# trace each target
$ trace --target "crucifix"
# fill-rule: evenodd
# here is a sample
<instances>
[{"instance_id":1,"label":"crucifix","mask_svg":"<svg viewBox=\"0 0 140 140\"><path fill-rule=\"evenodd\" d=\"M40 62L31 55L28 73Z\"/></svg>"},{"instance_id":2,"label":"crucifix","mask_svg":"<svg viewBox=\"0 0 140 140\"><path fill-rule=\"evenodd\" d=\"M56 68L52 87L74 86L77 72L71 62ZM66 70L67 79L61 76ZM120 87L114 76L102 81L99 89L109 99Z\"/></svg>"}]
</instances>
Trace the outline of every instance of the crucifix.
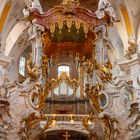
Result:
<instances>
[{"instance_id":1,"label":"crucifix","mask_svg":"<svg viewBox=\"0 0 140 140\"><path fill-rule=\"evenodd\" d=\"M69 136L70 137L72 136L67 133L69 132L67 132L62 136L65 137L65 140L68 140Z\"/></svg>"}]
</instances>

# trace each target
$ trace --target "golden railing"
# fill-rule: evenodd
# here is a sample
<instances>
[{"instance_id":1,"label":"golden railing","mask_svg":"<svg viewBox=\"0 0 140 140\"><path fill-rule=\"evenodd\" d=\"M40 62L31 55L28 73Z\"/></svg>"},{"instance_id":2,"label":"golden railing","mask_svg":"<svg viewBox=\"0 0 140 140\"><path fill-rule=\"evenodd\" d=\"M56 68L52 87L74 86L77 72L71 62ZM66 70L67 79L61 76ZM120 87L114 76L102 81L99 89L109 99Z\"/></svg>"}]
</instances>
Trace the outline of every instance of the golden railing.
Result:
<instances>
[{"instance_id":1,"label":"golden railing","mask_svg":"<svg viewBox=\"0 0 140 140\"><path fill-rule=\"evenodd\" d=\"M84 115L70 114L45 114L46 120L50 120L53 119L56 121L70 121L71 123L75 121L75 122L80 121L84 118L90 116L88 115Z\"/></svg>"}]
</instances>

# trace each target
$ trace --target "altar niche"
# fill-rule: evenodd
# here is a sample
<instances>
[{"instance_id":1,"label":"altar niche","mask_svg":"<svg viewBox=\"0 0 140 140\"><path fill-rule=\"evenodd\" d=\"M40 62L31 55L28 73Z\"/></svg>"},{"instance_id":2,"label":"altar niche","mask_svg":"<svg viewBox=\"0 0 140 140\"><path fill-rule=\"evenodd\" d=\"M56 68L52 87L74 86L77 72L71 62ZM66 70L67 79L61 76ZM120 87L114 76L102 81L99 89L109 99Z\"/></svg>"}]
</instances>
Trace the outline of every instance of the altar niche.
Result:
<instances>
[{"instance_id":1,"label":"altar niche","mask_svg":"<svg viewBox=\"0 0 140 140\"><path fill-rule=\"evenodd\" d=\"M70 131L64 130L62 131L54 131L48 132L43 136L41 136L40 140L89 140L88 135L78 132L74 131Z\"/></svg>"}]
</instances>

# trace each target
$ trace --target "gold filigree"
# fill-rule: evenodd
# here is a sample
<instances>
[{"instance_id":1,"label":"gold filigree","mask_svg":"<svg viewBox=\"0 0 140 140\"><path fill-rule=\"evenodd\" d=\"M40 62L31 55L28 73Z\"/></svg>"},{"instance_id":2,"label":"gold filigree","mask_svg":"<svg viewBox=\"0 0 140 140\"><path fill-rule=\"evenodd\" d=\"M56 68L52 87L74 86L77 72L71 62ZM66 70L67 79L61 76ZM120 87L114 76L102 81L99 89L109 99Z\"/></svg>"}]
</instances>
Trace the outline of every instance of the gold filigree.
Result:
<instances>
[{"instance_id":1,"label":"gold filigree","mask_svg":"<svg viewBox=\"0 0 140 140\"><path fill-rule=\"evenodd\" d=\"M115 133L118 133L119 132L118 128L116 128L114 124L118 124L119 122L118 123L117 119L113 118L112 119L109 115L105 114L99 119L103 122L104 126L104 131L105 137L107 140L110 139L108 140L117 139L115 137Z\"/></svg>"},{"instance_id":2,"label":"gold filigree","mask_svg":"<svg viewBox=\"0 0 140 140\"><path fill-rule=\"evenodd\" d=\"M41 114L42 112L45 107L46 103L45 104L46 100L46 99L49 93L49 89L47 85L46 86L46 87L42 93L40 94L39 99L39 103L38 108L40 112Z\"/></svg>"},{"instance_id":3,"label":"gold filigree","mask_svg":"<svg viewBox=\"0 0 140 140\"><path fill-rule=\"evenodd\" d=\"M112 67L111 63L108 61L105 65L101 66L100 70L99 71L99 75L101 80L106 83L112 80L112 75L111 71Z\"/></svg>"},{"instance_id":4,"label":"gold filigree","mask_svg":"<svg viewBox=\"0 0 140 140\"><path fill-rule=\"evenodd\" d=\"M50 27L50 32L53 34L55 30L55 24L51 24Z\"/></svg>"},{"instance_id":5,"label":"gold filigree","mask_svg":"<svg viewBox=\"0 0 140 140\"><path fill-rule=\"evenodd\" d=\"M27 118L23 118L21 121L21 123L24 123L27 130L30 130L31 128L34 124L39 122L40 120L40 119L34 112L30 114L29 115Z\"/></svg>"},{"instance_id":6,"label":"gold filigree","mask_svg":"<svg viewBox=\"0 0 140 140\"><path fill-rule=\"evenodd\" d=\"M61 31L63 27L63 21L59 21L58 23L58 27L60 31L59 33L62 33L62 31Z\"/></svg>"},{"instance_id":7,"label":"gold filigree","mask_svg":"<svg viewBox=\"0 0 140 140\"><path fill-rule=\"evenodd\" d=\"M31 77L32 80L36 80L38 77L38 67L36 66L33 67L32 61L31 57L28 61L27 59L27 64L28 74L26 74L30 77Z\"/></svg>"},{"instance_id":8,"label":"gold filigree","mask_svg":"<svg viewBox=\"0 0 140 140\"><path fill-rule=\"evenodd\" d=\"M99 69L99 66L96 60L97 59L91 58L89 59L87 59L88 69L87 67L87 72L89 75L93 75L93 71Z\"/></svg>"},{"instance_id":9,"label":"gold filigree","mask_svg":"<svg viewBox=\"0 0 140 140\"><path fill-rule=\"evenodd\" d=\"M89 30L89 25L85 24L83 24L83 28L85 35L86 38Z\"/></svg>"},{"instance_id":10,"label":"gold filigree","mask_svg":"<svg viewBox=\"0 0 140 140\"><path fill-rule=\"evenodd\" d=\"M48 120L44 127L41 129L42 133L46 133L45 132L49 127L51 127L52 124L54 120L53 118L49 120Z\"/></svg>"},{"instance_id":11,"label":"gold filigree","mask_svg":"<svg viewBox=\"0 0 140 140\"><path fill-rule=\"evenodd\" d=\"M73 22L72 20L68 20L65 22L67 23L68 31L69 33L72 26Z\"/></svg>"},{"instance_id":12,"label":"gold filigree","mask_svg":"<svg viewBox=\"0 0 140 140\"><path fill-rule=\"evenodd\" d=\"M98 137L96 129L91 129L94 128L89 126L98 124L99 125L98 123L100 122L100 126L102 127L104 131L103 130L103 135L105 138L105 140L112 140L116 139L116 133L120 133L119 132L118 128L116 128L116 124L120 124L119 123L115 118L111 118L109 115L105 114L104 113L102 117L96 116L91 113L88 117L83 118L82 123L85 128L90 134L94 139L98 139Z\"/></svg>"},{"instance_id":13,"label":"gold filigree","mask_svg":"<svg viewBox=\"0 0 140 140\"><path fill-rule=\"evenodd\" d=\"M79 30L81 26L81 22L77 21L75 21L75 26L77 30L77 33L79 33Z\"/></svg>"},{"instance_id":14,"label":"gold filigree","mask_svg":"<svg viewBox=\"0 0 140 140\"><path fill-rule=\"evenodd\" d=\"M63 0L62 4L65 5L73 5L71 4L76 5L80 5L79 0L74 1L76 0Z\"/></svg>"},{"instance_id":15,"label":"gold filigree","mask_svg":"<svg viewBox=\"0 0 140 140\"><path fill-rule=\"evenodd\" d=\"M126 55L125 56L129 59L133 58L130 56L136 53L137 45L134 41L128 41L129 46L127 52L126 50Z\"/></svg>"},{"instance_id":16,"label":"gold filigree","mask_svg":"<svg viewBox=\"0 0 140 140\"><path fill-rule=\"evenodd\" d=\"M48 60L47 55L44 55L42 58L42 74L46 76L48 75L48 71L49 67L48 64Z\"/></svg>"},{"instance_id":17,"label":"gold filigree","mask_svg":"<svg viewBox=\"0 0 140 140\"><path fill-rule=\"evenodd\" d=\"M86 84L85 92L87 96L89 99L90 101L91 99L92 104L94 108L93 107L93 112L96 114L101 112L102 110L100 106L99 99L99 92L101 89L102 88L100 84L98 83L97 82L95 86L91 86L90 84Z\"/></svg>"},{"instance_id":18,"label":"gold filigree","mask_svg":"<svg viewBox=\"0 0 140 140\"><path fill-rule=\"evenodd\" d=\"M67 85L71 87L72 89L77 90L79 83L76 79L70 79L70 78L65 72L63 73L59 76L57 80L55 79L51 79L50 83L49 84L50 89L53 90L57 87L64 81Z\"/></svg>"},{"instance_id":19,"label":"gold filigree","mask_svg":"<svg viewBox=\"0 0 140 140\"><path fill-rule=\"evenodd\" d=\"M93 120L94 117L92 116L91 118L91 115L87 117L85 117L82 119L82 123L85 129L89 132L91 138L92 136L94 139L98 139L96 132L97 131L93 131L90 127L89 120L90 122L94 123ZM94 125L95 124L93 124L93 125Z\"/></svg>"}]
</instances>

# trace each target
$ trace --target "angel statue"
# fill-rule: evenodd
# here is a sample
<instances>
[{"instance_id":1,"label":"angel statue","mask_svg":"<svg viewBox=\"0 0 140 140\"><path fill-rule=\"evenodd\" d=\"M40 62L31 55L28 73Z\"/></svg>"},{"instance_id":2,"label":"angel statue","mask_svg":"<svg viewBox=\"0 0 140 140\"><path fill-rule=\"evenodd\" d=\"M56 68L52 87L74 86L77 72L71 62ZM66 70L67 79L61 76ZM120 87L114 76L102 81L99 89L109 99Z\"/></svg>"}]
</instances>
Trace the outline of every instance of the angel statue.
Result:
<instances>
[{"instance_id":1,"label":"angel statue","mask_svg":"<svg viewBox=\"0 0 140 140\"><path fill-rule=\"evenodd\" d=\"M38 10L40 14L43 14L43 10L41 5L40 0L25 0L26 5L30 11L32 11L36 9Z\"/></svg>"},{"instance_id":2,"label":"angel statue","mask_svg":"<svg viewBox=\"0 0 140 140\"><path fill-rule=\"evenodd\" d=\"M111 3L107 0L99 0L98 7L97 11L95 13L98 18L99 19L103 18L105 15L105 14L109 15L109 16L111 19L111 21L119 21L118 17Z\"/></svg>"}]
</instances>

